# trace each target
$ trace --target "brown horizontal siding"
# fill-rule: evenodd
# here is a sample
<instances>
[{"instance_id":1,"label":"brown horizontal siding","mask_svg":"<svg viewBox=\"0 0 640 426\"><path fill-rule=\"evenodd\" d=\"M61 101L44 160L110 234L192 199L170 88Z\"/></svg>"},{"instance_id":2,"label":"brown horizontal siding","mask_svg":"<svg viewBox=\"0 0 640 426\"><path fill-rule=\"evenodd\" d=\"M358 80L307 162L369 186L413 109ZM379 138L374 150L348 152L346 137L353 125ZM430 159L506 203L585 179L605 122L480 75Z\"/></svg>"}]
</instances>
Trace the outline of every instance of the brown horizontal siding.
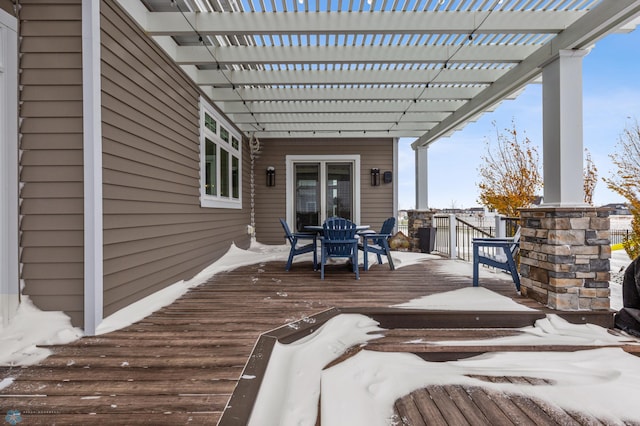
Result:
<instances>
[{"instance_id":1,"label":"brown horizontal siding","mask_svg":"<svg viewBox=\"0 0 640 426\"><path fill-rule=\"evenodd\" d=\"M59 101L63 100L82 101L82 87L77 85L71 86L50 86L36 85L25 86L21 91L21 99L25 101L30 101L34 100L41 101ZM25 56L25 58L29 58L33 55Z\"/></svg>"},{"instance_id":2,"label":"brown horizontal siding","mask_svg":"<svg viewBox=\"0 0 640 426\"><path fill-rule=\"evenodd\" d=\"M20 161L21 199L20 213L21 277L25 283L24 293L29 295L40 309L65 310L72 318L74 325L81 325L83 315L83 182L82 125L81 1L46 1L30 0L21 2L20 19L20 77L21 157Z\"/></svg>"},{"instance_id":3,"label":"brown horizontal siding","mask_svg":"<svg viewBox=\"0 0 640 426\"><path fill-rule=\"evenodd\" d=\"M246 143L243 159L243 191L245 210L201 209L199 197L199 90L112 0L105 0L101 5L103 158L104 238L104 314L108 315L148 295L180 280L188 279L225 253L233 241L245 248L249 241L246 230L249 219L247 186L249 182Z\"/></svg>"},{"instance_id":4,"label":"brown horizontal siding","mask_svg":"<svg viewBox=\"0 0 640 426\"><path fill-rule=\"evenodd\" d=\"M72 263L83 257L83 247L58 247L55 251L47 247L24 247L21 254L23 262L28 263L46 256L50 262L63 263ZM40 281L31 283L34 288L39 285ZM51 291L58 291L54 289Z\"/></svg>"},{"instance_id":5,"label":"brown horizontal siding","mask_svg":"<svg viewBox=\"0 0 640 426\"><path fill-rule=\"evenodd\" d=\"M361 223L370 225L375 229L380 227L385 218L393 215L393 186L387 183L376 187L370 186L370 169L376 167L382 171L393 170L393 139L377 139L356 138L352 139L262 139L262 150L256 165L256 237L259 242L270 244L284 244L283 231L278 219L286 217L286 155L360 155L361 173L360 177L361 211ZM274 166L276 170L276 187L265 187L265 172L267 166Z\"/></svg>"},{"instance_id":6,"label":"brown horizontal siding","mask_svg":"<svg viewBox=\"0 0 640 426\"><path fill-rule=\"evenodd\" d=\"M34 281L32 285L37 292L43 296L63 296L82 297L78 294L82 294L84 285L84 279L67 279L68 284L65 288L58 290L56 288L56 281L45 278Z\"/></svg>"},{"instance_id":7,"label":"brown horizontal siding","mask_svg":"<svg viewBox=\"0 0 640 426\"><path fill-rule=\"evenodd\" d=\"M52 180L60 182L71 181L82 181L83 177L83 166L66 166L62 167L58 166L39 166L37 167L24 167L20 173L21 181L26 183L29 182L45 182L49 180Z\"/></svg>"},{"instance_id":8,"label":"brown horizontal siding","mask_svg":"<svg viewBox=\"0 0 640 426\"><path fill-rule=\"evenodd\" d=\"M20 0L20 5L37 5L37 7L29 7L21 9L20 14L21 19L26 20L81 20L82 12L80 5L80 1L75 0L71 1L55 1L57 2L37 0L36 1L28 0Z\"/></svg>"},{"instance_id":9,"label":"brown horizontal siding","mask_svg":"<svg viewBox=\"0 0 640 426\"><path fill-rule=\"evenodd\" d=\"M65 53L74 52L81 52L82 42L81 37L69 36L57 36L53 35L50 37L34 37L24 38L20 47L22 52L29 53L48 53L57 51ZM34 5L25 7L38 7Z\"/></svg>"},{"instance_id":10,"label":"brown horizontal siding","mask_svg":"<svg viewBox=\"0 0 640 426\"><path fill-rule=\"evenodd\" d=\"M11 0L0 0L0 9L3 10L13 16L15 16L14 10L13 8L14 6Z\"/></svg>"}]
</instances>

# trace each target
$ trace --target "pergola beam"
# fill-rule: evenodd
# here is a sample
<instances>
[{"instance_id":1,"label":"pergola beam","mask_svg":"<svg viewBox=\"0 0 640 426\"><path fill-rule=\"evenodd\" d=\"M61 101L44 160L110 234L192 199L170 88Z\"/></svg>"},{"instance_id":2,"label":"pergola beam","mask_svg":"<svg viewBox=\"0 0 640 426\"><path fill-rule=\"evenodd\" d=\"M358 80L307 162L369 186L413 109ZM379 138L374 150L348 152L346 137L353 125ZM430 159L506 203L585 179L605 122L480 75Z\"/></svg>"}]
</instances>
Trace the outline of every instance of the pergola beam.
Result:
<instances>
[{"instance_id":1,"label":"pergola beam","mask_svg":"<svg viewBox=\"0 0 640 426\"><path fill-rule=\"evenodd\" d=\"M477 46L439 45L437 46L176 46L173 60L179 65L201 65L213 63L222 64L315 64L322 63L339 64L354 64L407 63L411 64L426 63L444 64L449 63L518 63L538 49L541 45L481 45Z\"/></svg>"},{"instance_id":2,"label":"pergola beam","mask_svg":"<svg viewBox=\"0 0 640 426\"><path fill-rule=\"evenodd\" d=\"M234 89L222 88L209 88L204 91L213 99L224 102L270 101L274 102L297 101L330 101L367 100L371 101L396 100L417 101L418 99L467 100L471 99L483 90L485 86L455 87L431 87L427 88L416 86L418 87L385 87L379 88L371 87L353 88L349 87L327 88L239 88Z\"/></svg>"},{"instance_id":3,"label":"pergola beam","mask_svg":"<svg viewBox=\"0 0 640 426\"><path fill-rule=\"evenodd\" d=\"M343 131L333 130L324 132L304 130L300 131L262 131L251 128L241 128L241 130L256 137L261 139L276 138L357 138L361 137L372 138L392 138L409 137L418 138L425 130L407 130L399 131L395 130L383 131L374 131L370 130L364 131L360 130L350 131Z\"/></svg>"},{"instance_id":4,"label":"pergola beam","mask_svg":"<svg viewBox=\"0 0 640 426\"><path fill-rule=\"evenodd\" d=\"M227 87L249 85L253 86L284 85L320 85L339 84L343 85L374 84L422 84L427 82L445 84L490 84L508 72L509 68L477 69L450 69L444 70L439 69L404 69L368 70L358 69L336 70L237 70L199 70L196 75L196 84L203 86Z\"/></svg>"},{"instance_id":5,"label":"pergola beam","mask_svg":"<svg viewBox=\"0 0 640 426\"><path fill-rule=\"evenodd\" d=\"M404 100L391 100L387 101L367 102L363 101L305 102L286 101L282 102L248 102L244 103L236 102L218 102L219 107L228 114L236 116L242 114L283 114L312 113L316 114L325 113L349 113L355 111L364 113L387 112L396 112L401 113L407 110L409 104L411 112L440 112L448 114L454 111L465 103L465 100L425 101L416 102Z\"/></svg>"},{"instance_id":6,"label":"pergola beam","mask_svg":"<svg viewBox=\"0 0 640 426\"><path fill-rule=\"evenodd\" d=\"M262 124L277 123L367 123L393 123L398 121L403 112L389 113L311 113L301 112L303 113L283 114L234 114L230 117L235 124L254 123L257 121ZM448 113L424 113L408 112L402 116L402 122L425 123L437 123L446 117Z\"/></svg>"},{"instance_id":7,"label":"pergola beam","mask_svg":"<svg viewBox=\"0 0 640 426\"><path fill-rule=\"evenodd\" d=\"M198 13L162 12L147 12L144 19L138 19L144 23L144 30L152 36L165 35L192 35L195 29L200 35L260 35L329 34L430 34L511 33L515 34L530 33L557 33L563 30L567 21L573 21L584 15L585 11L550 11L521 11L425 12L421 11L347 12L336 13L328 12L286 13L256 12L237 13L219 12Z\"/></svg>"}]
</instances>

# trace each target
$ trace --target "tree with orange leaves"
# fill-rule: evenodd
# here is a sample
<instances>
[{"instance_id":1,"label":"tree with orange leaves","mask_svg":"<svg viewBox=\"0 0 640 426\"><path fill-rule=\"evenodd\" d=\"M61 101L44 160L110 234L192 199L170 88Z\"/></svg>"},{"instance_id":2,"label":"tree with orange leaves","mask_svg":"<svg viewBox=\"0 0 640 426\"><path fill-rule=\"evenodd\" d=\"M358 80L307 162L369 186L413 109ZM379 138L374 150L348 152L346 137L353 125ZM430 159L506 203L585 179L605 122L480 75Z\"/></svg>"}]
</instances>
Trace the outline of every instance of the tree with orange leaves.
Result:
<instances>
[{"instance_id":1,"label":"tree with orange leaves","mask_svg":"<svg viewBox=\"0 0 640 426\"><path fill-rule=\"evenodd\" d=\"M495 122L497 142L496 146L492 148L490 140L486 140L486 153L481 158L484 164L477 169L482 180L477 184L480 190L479 202L485 206L507 216L519 216L519 209L531 206L542 186L542 179L539 166L539 157L536 148L526 135L520 138L514 121L511 128L502 132L498 131Z\"/></svg>"},{"instance_id":2,"label":"tree with orange leaves","mask_svg":"<svg viewBox=\"0 0 640 426\"><path fill-rule=\"evenodd\" d=\"M634 125L630 125L625 128L616 145L616 152L609 155L612 161L618 168L615 174L609 179L604 179L610 189L622 196L630 203L630 210L633 216L631 224L631 234L622 242L625 250L631 259L637 258L640 254L640 126L637 119Z\"/></svg>"}]
</instances>

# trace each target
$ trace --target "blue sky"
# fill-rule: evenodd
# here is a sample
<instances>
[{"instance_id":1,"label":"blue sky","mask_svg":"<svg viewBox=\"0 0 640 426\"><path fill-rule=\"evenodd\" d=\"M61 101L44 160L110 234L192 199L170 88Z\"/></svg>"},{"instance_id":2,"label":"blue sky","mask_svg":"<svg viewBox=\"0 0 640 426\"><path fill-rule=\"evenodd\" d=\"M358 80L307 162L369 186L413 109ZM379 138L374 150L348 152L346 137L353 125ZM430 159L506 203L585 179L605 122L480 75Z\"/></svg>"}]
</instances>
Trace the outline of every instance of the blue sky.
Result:
<instances>
[{"instance_id":1,"label":"blue sky","mask_svg":"<svg viewBox=\"0 0 640 426\"><path fill-rule=\"evenodd\" d=\"M624 201L621 197L609 190L601 178L610 176L615 169L609 158L624 128L640 119L640 28L628 34L613 34L598 42L593 50L584 58L583 72L584 145L590 152L595 165L598 169L599 181L594 192L594 205ZM511 127L511 122L515 121L518 131L525 132L536 146L542 160L542 85L528 85L516 100L503 102L494 112L484 114L479 121L469 124L461 131L433 143L429 149L429 208L448 208L453 206L463 208L478 206L477 171L481 164L480 157L485 151L484 141L488 138L495 142L495 130L492 123L500 130ZM414 139L402 138L399 147L399 209L415 208L414 163L414 153L410 146Z\"/></svg>"}]
</instances>

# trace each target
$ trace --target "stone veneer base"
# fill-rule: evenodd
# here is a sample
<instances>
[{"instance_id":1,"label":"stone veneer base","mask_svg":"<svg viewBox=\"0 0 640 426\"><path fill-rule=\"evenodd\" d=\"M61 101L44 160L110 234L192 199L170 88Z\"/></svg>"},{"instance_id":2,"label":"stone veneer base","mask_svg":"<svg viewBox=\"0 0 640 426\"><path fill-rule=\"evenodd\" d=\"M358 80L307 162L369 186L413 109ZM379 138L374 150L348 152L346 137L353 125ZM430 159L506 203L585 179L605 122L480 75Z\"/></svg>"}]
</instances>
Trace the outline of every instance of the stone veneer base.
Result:
<instances>
[{"instance_id":1,"label":"stone veneer base","mask_svg":"<svg viewBox=\"0 0 640 426\"><path fill-rule=\"evenodd\" d=\"M521 210L520 272L523 295L545 304L555 310L608 310L610 306L610 291L609 287L611 255L609 209L589 207L539 207Z\"/></svg>"}]
</instances>

